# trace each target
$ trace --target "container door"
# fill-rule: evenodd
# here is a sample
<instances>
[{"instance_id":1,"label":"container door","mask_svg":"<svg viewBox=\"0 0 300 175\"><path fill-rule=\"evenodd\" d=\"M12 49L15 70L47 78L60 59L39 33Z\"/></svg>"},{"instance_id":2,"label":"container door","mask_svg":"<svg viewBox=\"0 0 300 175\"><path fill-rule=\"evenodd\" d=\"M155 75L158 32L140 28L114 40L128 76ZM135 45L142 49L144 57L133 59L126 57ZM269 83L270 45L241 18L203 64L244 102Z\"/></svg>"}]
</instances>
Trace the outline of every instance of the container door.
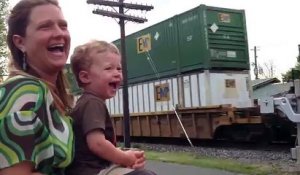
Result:
<instances>
[{"instance_id":1,"label":"container door","mask_svg":"<svg viewBox=\"0 0 300 175\"><path fill-rule=\"evenodd\" d=\"M209 52L209 67L214 68L249 69L249 64L248 45L246 29L245 15L243 10L236 10L219 8L211 7L207 7L204 21L207 28Z\"/></svg>"}]
</instances>

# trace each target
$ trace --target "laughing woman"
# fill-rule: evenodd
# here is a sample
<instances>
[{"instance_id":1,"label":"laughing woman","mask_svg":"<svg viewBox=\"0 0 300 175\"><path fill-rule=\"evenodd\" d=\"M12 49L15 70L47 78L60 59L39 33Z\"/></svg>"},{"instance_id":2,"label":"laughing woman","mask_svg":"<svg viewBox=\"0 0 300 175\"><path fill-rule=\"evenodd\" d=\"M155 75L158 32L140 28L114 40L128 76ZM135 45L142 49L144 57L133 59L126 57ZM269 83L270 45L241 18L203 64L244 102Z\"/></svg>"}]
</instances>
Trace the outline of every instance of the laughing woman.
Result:
<instances>
[{"instance_id":1,"label":"laughing woman","mask_svg":"<svg viewBox=\"0 0 300 175\"><path fill-rule=\"evenodd\" d=\"M70 119L66 114L66 110L71 106L72 102L71 98L67 95L62 70L67 60L70 46L70 37L65 19L59 6L57 0L22 0L14 6L8 19L8 31L7 42L11 53L10 68L10 77L0 86L0 175L36 175L41 174L54 175L59 175L64 174L64 168L69 165L73 158L73 133Z\"/></svg>"}]
</instances>

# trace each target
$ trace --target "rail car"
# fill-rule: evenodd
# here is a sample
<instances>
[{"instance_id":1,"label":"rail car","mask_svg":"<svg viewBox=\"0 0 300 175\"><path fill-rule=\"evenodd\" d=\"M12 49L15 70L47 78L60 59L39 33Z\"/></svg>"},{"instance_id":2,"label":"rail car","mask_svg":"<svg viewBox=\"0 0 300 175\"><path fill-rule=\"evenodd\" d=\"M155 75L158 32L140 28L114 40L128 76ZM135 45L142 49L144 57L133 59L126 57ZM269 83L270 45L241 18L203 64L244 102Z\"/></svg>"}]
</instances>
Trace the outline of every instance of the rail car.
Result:
<instances>
[{"instance_id":1,"label":"rail car","mask_svg":"<svg viewBox=\"0 0 300 175\"><path fill-rule=\"evenodd\" d=\"M134 84L128 86L131 133L131 137L158 138L185 138L184 130L190 139L223 139L239 141L280 141L291 142L292 137L295 133L295 126L284 116L275 114L262 115L258 106L252 104L247 87L247 80L248 74L244 72L229 74L225 72L219 72L206 71L184 75L174 78L169 78ZM122 89L120 89L115 97L107 101L107 105L112 117L113 123L115 127L117 136L123 137L123 104Z\"/></svg>"},{"instance_id":2,"label":"rail car","mask_svg":"<svg viewBox=\"0 0 300 175\"><path fill-rule=\"evenodd\" d=\"M251 96L252 91L249 70L249 59L245 12L240 10L199 5L199 6L129 35L125 39L126 43L129 107L131 128L130 133L132 137L183 138L185 129L188 136L193 139L216 139L253 140L267 137L273 140L280 138L288 139L293 133L291 124L287 118L268 115L261 115L258 107L254 105ZM117 136L121 137L123 133L123 90L121 87L115 97L106 101L109 110L114 124ZM70 92L76 94L80 92L69 67L67 72L71 86ZM113 42L120 48L120 39Z\"/></svg>"}]
</instances>

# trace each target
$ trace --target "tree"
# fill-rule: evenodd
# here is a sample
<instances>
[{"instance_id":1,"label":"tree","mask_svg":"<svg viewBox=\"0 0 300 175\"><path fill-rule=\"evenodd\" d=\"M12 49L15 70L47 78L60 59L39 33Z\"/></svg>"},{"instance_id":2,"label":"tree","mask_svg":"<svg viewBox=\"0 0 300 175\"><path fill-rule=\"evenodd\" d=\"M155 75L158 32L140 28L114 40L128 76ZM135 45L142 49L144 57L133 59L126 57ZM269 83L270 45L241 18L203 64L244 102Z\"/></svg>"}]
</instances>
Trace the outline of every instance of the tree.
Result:
<instances>
[{"instance_id":1,"label":"tree","mask_svg":"<svg viewBox=\"0 0 300 175\"><path fill-rule=\"evenodd\" d=\"M276 68L274 63L273 60L268 60L268 61L263 63L263 65L259 64L257 66L258 70L257 70L259 75L260 75L261 78L274 78L276 72ZM255 67L255 63L252 63L252 66Z\"/></svg>"},{"instance_id":2,"label":"tree","mask_svg":"<svg viewBox=\"0 0 300 175\"><path fill-rule=\"evenodd\" d=\"M284 74L280 74L282 75L282 78L283 82L287 82L293 79L300 79L300 74L299 76L300 68L300 62L297 62L296 66L293 68L289 70Z\"/></svg>"},{"instance_id":3,"label":"tree","mask_svg":"<svg viewBox=\"0 0 300 175\"><path fill-rule=\"evenodd\" d=\"M6 24L6 20L8 12L8 0L0 0L0 75L2 79L3 75L7 75L7 71L8 55L8 50L6 42L7 31Z\"/></svg>"},{"instance_id":4,"label":"tree","mask_svg":"<svg viewBox=\"0 0 300 175\"><path fill-rule=\"evenodd\" d=\"M274 78L276 72L275 65L273 61L274 60L268 60L268 62L264 62L263 65L264 66L259 66L259 74L263 76L265 78Z\"/></svg>"}]
</instances>

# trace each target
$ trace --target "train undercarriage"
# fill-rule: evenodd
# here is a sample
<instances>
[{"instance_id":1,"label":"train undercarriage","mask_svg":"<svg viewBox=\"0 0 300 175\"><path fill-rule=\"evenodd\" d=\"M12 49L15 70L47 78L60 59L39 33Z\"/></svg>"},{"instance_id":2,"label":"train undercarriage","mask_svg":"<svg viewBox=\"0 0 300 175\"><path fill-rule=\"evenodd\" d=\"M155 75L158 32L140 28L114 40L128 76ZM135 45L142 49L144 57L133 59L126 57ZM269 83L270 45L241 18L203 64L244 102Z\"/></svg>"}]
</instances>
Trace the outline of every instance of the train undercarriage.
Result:
<instances>
[{"instance_id":1,"label":"train undercarriage","mask_svg":"<svg viewBox=\"0 0 300 175\"><path fill-rule=\"evenodd\" d=\"M240 141L251 142L272 142L291 143L295 141L296 133L296 125L287 118L277 113L261 115L259 107L245 108L236 108L229 105L220 105L216 106L213 106L197 108L183 108L177 107L176 111L170 111L150 113L134 113L130 115L131 137L158 138L180 138L199 139ZM119 115L115 115L111 117L115 127L117 136L123 136L123 117Z\"/></svg>"}]
</instances>

